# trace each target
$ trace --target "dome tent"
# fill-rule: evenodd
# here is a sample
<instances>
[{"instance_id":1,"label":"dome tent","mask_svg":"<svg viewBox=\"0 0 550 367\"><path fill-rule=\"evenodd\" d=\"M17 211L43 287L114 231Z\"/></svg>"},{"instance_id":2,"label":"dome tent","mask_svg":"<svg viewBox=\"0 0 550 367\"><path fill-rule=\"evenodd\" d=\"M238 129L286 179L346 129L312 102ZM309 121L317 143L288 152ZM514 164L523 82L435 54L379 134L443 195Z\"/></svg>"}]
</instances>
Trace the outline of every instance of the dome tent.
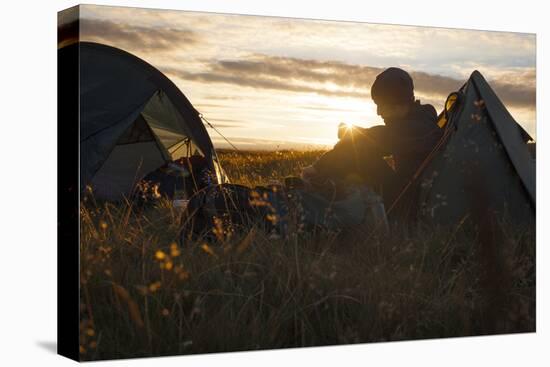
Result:
<instances>
[{"instance_id":1,"label":"dome tent","mask_svg":"<svg viewBox=\"0 0 550 367\"><path fill-rule=\"evenodd\" d=\"M441 224L456 223L473 211L489 209L501 215L509 215L515 222L534 224L536 203L536 161L530 153L527 141L532 139L514 119L479 71L474 71L468 80L458 92L451 94L445 106L446 110L440 117L438 124L445 129L444 137L432 154L426 161L425 167L418 176L419 194L419 203L424 217Z\"/></svg>"},{"instance_id":2,"label":"dome tent","mask_svg":"<svg viewBox=\"0 0 550 367\"><path fill-rule=\"evenodd\" d=\"M215 181L222 183L225 179L217 161L212 143L198 113L179 89L161 72L141 59L127 52L110 46L89 42L78 42L59 49L58 54L59 59L77 57L79 61L80 119L80 189L91 186L97 198L115 200L130 195L136 183L148 173L175 159L198 154L205 158Z\"/></svg>"}]
</instances>

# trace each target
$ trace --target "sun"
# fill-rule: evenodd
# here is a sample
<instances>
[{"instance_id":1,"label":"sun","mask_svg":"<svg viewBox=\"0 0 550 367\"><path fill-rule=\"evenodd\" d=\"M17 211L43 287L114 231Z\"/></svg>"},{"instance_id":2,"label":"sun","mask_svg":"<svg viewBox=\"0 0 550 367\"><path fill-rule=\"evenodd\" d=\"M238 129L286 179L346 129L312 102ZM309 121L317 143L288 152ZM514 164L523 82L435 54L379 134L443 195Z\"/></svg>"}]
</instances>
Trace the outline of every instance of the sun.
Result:
<instances>
[{"instance_id":1,"label":"sun","mask_svg":"<svg viewBox=\"0 0 550 367\"><path fill-rule=\"evenodd\" d=\"M353 128L353 124L348 122L343 122L342 125L343 126L348 130L351 130Z\"/></svg>"}]
</instances>

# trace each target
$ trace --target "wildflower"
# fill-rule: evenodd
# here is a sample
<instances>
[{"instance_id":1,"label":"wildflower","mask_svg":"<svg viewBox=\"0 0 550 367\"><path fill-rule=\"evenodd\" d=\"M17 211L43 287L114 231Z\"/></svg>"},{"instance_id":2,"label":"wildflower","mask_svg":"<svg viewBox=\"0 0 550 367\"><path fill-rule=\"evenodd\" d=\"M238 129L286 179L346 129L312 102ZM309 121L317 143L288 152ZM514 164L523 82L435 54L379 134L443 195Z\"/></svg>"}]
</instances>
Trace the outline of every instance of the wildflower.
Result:
<instances>
[{"instance_id":1,"label":"wildflower","mask_svg":"<svg viewBox=\"0 0 550 367\"><path fill-rule=\"evenodd\" d=\"M220 218L214 217L213 222L214 220L214 227L212 231L215 235L218 240L222 241L224 236L223 222Z\"/></svg>"},{"instance_id":2,"label":"wildflower","mask_svg":"<svg viewBox=\"0 0 550 367\"><path fill-rule=\"evenodd\" d=\"M217 258L218 257L216 253L214 251L207 243L203 243L201 246L201 249L210 255Z\"/></svg>"},{"instance_id":3,"label":"wildflower","mask_svg":"<svg viewBox=\"0 0 550 367\"><path fill-rule=\"evenodd\" d=\"M161 195L158 190L159 189L159 185L156 184L152 186L152 194L153 198L157 199L161 197Z\"/></svg>"},{"instance_id":4,"label":"wildflower","mask_svg":"<svg viewBox=\"0 0 550 367\"><path fill-rule=\"evenodd\" d=\"M170 246L170 256L174 257L178 257L181 253L176 243L172 243Z\"/></svg>"},{"instance_id":5,"label":"wildflower","mask_svg":"<svg viewBox=\"0 0 550 367\"><path fill-rule=\"evenodd\" d=\"M173 262L169 260L164 263L164 268L169 271L173 268Z\"/></svg>"},{"instance_id":6,"label":"wildflower","mask_svg":"<svg viewBox=\"0 0 550 367\"><path fill-rule=\"evenodd\" d=\"M160 280L149 285L149 291L152 292L156 292L161 287L161 283Z\"/></svg>"},{"instance_id":7,"label":"wildflower","mask_svg":"<svg viewBox=\"0 0 550 367\"><path fill-rule=\"evenodd\" d=\"M155 254L155 258L160 261L164 260L166 258L166 254L161 250L157 250Z\"/></svg>"},{"instance_id":8,"label":"wildflower","mask_svg":"<svg viewBox=\"0 0 550 367\"><path fill-rule=\"evenodd\" d=\"M278 216L275 214L267 214L266 217L267 220L274 224L276 224L278 219Z\"/></svg>"}]
</instances>

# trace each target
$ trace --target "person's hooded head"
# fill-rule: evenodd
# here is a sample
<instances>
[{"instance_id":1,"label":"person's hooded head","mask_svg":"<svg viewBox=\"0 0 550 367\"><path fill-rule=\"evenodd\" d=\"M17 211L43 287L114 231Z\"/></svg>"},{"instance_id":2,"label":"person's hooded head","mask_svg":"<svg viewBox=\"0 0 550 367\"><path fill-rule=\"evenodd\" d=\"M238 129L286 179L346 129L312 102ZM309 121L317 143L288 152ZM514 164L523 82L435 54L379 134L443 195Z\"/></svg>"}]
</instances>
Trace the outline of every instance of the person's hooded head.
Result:
<instances>
[{"instance_id":1,"label":"person's hooded head","mask_svg":"<svg viewBox=\"0 0 550 367\"><path fill-rule=\"evenodd\" d=\"M399 68L394 67L390 67L377 76L371 88L371 96L377 107L377 112L384 120L398 118L405 116L408 112L410 107L415 100L414 93L414 87L412 78L407 72Z\"/></svg>"}]
</instances>

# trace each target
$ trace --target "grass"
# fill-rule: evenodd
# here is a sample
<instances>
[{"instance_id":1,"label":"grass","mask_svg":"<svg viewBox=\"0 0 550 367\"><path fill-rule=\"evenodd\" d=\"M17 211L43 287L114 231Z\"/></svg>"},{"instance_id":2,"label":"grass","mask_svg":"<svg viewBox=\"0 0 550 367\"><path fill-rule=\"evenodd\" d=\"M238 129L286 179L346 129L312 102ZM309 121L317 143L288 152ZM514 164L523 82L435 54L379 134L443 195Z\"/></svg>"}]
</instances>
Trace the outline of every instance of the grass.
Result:
<instances>
[{"instance_id":1,"label":"grass","mask_svg":"<svg viewBox=\"0 0 550 367\"><path fill-rule=\"evenodd\" d=\"M478 230L467 222L439 229L419 225L413 232L394 227L390 236L367 236L360 228L354 233L293 234L287 239L271 239L258 228L240 238L217 246L200 243L183 247L177 243L181 214L164 200L153 208L138 213L130 204L96 203L92 200L83 203L81 210L81 358L89 360L235 351L509 333L535 331L535 229L522 229L488 218ZM302 167L311 163L321 152L300 152L240 153L222 152L219 159L233 181L250 186L298 173Z\"/></svg>"}]
</instances>

